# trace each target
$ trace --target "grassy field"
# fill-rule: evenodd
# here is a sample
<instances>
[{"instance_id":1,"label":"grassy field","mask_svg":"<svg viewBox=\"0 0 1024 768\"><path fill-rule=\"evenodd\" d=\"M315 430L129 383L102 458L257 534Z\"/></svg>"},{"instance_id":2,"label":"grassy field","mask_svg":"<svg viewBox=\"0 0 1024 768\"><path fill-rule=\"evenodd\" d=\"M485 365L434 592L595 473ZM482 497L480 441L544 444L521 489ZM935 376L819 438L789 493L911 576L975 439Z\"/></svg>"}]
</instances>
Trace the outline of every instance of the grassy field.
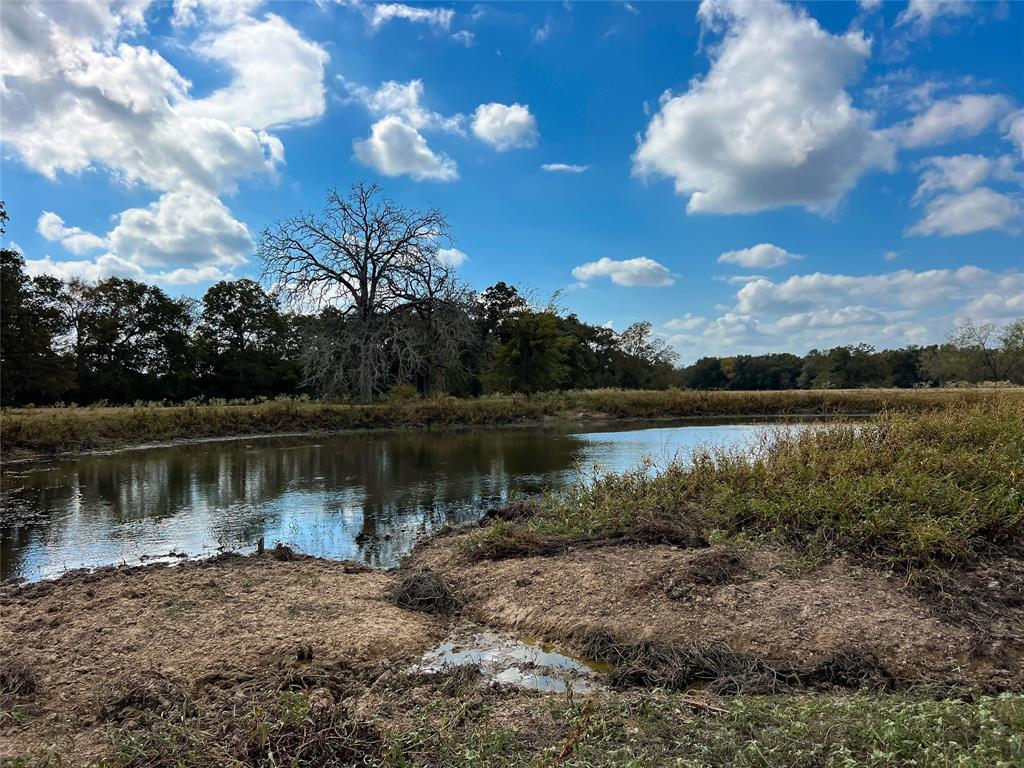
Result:
<instances>
[{"instance_id":1,"label":"grassy field","mask_svg":"<svg viewBox=\"0 0 1024 768\"><path fill-rule=\"evenodd\" d=\"M549 420L576 420L792 414L863 413L888 409L916 411L954 404L988 402L1009 397L1024 403L1024 389L1006 391L982 389L925 390L842 390L746 392L711 392L670 389L663 391L598 390L540 394L535 396L499 395L470 399L444 397L387 401L370 405L336 404L286 399L258 403L161 406L36 408L6 409L0 415L0 442L5 458L107 449L157 442L246 435L390 428L422 428L533 423Z\"/></svg>"},{"instance_id":2,"label":"grassy field","mask_svg":"<svg viewBox=\"0 0 1024 768\"><path fill-rule=\"evenodd\" d=\"M476 557L493 558L560 551L570 546L596 542L667 541L689 546L708 539L743 536L768 537L805 547L812 552L853 552L894 567L918 568L970 562L979 555L1020 546L1024 532L1024 400L1004 394L984 404L961 402L917 414L888 411L858 425L831 424L804 431L781 429L769 431L753 457L743 449L698 451L655 474L643 467L631 472L584 479L568 491L529 503L480 533L472 544Z\"/></svg>"}]
</instances>

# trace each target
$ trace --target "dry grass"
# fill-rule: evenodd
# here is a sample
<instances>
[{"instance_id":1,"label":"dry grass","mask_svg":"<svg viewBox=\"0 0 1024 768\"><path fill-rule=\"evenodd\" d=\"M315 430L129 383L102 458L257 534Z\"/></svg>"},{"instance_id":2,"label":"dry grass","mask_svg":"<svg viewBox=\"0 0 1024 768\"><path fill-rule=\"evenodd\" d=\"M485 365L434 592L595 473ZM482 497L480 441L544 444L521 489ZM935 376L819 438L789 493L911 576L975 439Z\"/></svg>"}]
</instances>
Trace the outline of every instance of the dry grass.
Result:
<instances>
[{"instance_id":1,"label":"dry grass","mask_svg":"<svg viewBox=\"0 0 1024 768\"><path fill-rule=\"evenodd\" d=\"M866 413L889 409L915 411L951 405L990 402L997 398L1011 398L1024 403L1024 390L960 389L938 390L802 390L755 392L714 392L671 389L662 391L604 390L544 393L532 396L500 395L469 399L445 397L391 401L368 405L340 404L284 399L254 403L4 409L0 418L0 443L6 456L76 452L176 440L266 434L393 428L426 428L527 423L555 419L563 420L850 413Z\"/></svg>"}]
</instances>

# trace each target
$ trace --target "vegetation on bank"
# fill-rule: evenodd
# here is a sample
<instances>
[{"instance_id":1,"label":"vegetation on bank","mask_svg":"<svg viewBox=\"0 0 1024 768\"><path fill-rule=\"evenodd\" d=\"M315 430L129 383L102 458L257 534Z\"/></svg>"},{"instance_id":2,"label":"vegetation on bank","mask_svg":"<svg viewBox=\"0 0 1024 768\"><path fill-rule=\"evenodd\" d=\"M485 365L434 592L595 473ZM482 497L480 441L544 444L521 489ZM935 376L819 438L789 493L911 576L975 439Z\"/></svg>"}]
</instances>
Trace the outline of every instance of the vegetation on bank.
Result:
<instances>
[{"instance_id":1,"label":"vegetation on bank","mask_svg":"<svg viewBox=\"0 0 1024 768\"><path fill-rule=\"evenodd\" d=\"M607 419L866 413L888 409L914 411L963 404L1003 401L1024 402L1024 389L848 390L801 390L770 392L708 392L684 390L605 390L536 393L532 395L495 395L463 399L451 397L394 398L368 405L320 402L287 398L269 401L229 404L143 405L123 407L89 407L6 409L0 415L0 445L7 456L78 452L176 440L303 432L396 428L423 428L520 424L552 420L575 421Z\"/></svg>"},{"instance_id":2,"label":"vegetation on bank","mask_svg":"<svg viewBox=\"0 0 1024 768\"><path fill-rule=\"evenodd\" d=\"M1024 400L1003 394L985 403L951 402L946 407L914 413L886 410L865 423L825 425L802 431L780 429L769 431L753 453L741 448L702 448L673 462L656 474L645 466L630 472L583 479L568 491L527 504L480 533L469 546L477 557L504 557L560 551L574 545L621 540L664 541L693 546L714 537L770 536L819 552L852 552L897 568L922 568L972 561L982 554L1019 547L1024 536Z\"/></svg>"},{"instance_id":3,"label":"vegetation on bank","mask_svg":"<svg viewBox=\"0 0 1024 768\"><path fill-rule=\"evenodd\" d=\"M111 757L91 764L97 768L232 766L373 766L380 768L427 766L439 768L555 766L601 768L673 766L688 768L723 765L740 767L833 768L898 766L984 768L1019 765L1024 759L1024 696L1010 694L966 700L914 698L904 695L859 694L837 697L803 696L739 697L723 700L657 691L640 697L594 699L510 697L507 693L474 694L464 685L450 691L436 690L416 704L389 701L406 690L401 686L384 691L381 701L354 716L325 689L268 692L229 712L203 712L188 701L137 702L144 714L142 721L110 724ZM62 764L44 754L14 760L11 766L40 768Z\"/></svg>"}]
</instances>

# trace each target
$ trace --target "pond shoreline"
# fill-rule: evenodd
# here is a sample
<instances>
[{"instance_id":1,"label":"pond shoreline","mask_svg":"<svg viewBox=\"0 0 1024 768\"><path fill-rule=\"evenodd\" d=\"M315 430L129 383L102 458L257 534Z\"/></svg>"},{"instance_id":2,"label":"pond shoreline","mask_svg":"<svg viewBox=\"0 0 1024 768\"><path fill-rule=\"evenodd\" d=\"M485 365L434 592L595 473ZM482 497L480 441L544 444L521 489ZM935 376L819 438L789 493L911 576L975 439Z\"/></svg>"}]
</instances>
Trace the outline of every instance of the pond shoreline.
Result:
<instances>
[{"instance_id":1,"label":"pond shoreline","mask_svg":"<svg viewBox=\"0 0 1024 768\"><path fill-rule=\"evenodd\" d=\"M58 754L71 766L102 760L121 766L141 743L164 757L203 740L201 724L214 722L229 741L250 728L247 712L272 711L283 691L311 709L322 699L356 722L372 723L382 740L397 739L413 720L484 704L535 750L561 746L573 723L537 732L535 717L566 696L489 683L470 666L424 674L417 664L467 622L507 637L545 638L577 654L592 630L682 648L724 642L741 657L810 669L847 650L851 636L884 677L780 690L782 708L843 700L853 691L873 708L891 700L914 702L966 696L969 701L1024 688L1018 648L1005 648L1006 627L1024 619L1020 606L981 625L959 624L945 616L940 605L890 574L839 557L809 568L793 566L799 553L782 546L762 546L744 553L745 574L724 584L700 586L683 600L666 589L672 575L722 548L687 549L664 545L621 546L499 561L471 562L460 545L467 531L455 531L423 541L397 571L371 571L361 564L307 557L282 548L251 556L225 555L174 566L114 567L68 574L56 580L0 589L0 678L22 680L24 690L0 696L13 719L0 718L0 759ZM579 692L569 699L598 712L664 700L713 726L718 717L756 700L722 686L672 693L653 691L614 672L614 665L590 694ZM451 587L459 605L454 612L397 608L396 585L409 574L430 572ZM478 721L469 713L443 727L461 729ZM1024 715L1024 695L1003 700ZM183 736L191 740L180 748L167 741ZM645 736L633 732L632 743L643 747Z\"/></svg>"},{"instance_id":2,"label":"pond shoreline","mask_svg":"<svg viewBox=\"0 0 1024 768\"><path fill-rule=\"evenodd\" d=\"M648 419L832 415L851 414L863 415L888 409L914 411L965 403L989 402L1002 398L1024 399L1024 389L973 389L929 390L802 390L743 392L671 390L659 391L600 390L520 396L489 396L476 399L443 398L389 402L369 405L347 405L286 400L234 405L197 405L5 409L0 416L0 467L24 462L143 447L169 447L202 440L245 439L292 435L334 435L352 432L555 426L562 424L595 424Z\"/></svg>"}]
</instances>

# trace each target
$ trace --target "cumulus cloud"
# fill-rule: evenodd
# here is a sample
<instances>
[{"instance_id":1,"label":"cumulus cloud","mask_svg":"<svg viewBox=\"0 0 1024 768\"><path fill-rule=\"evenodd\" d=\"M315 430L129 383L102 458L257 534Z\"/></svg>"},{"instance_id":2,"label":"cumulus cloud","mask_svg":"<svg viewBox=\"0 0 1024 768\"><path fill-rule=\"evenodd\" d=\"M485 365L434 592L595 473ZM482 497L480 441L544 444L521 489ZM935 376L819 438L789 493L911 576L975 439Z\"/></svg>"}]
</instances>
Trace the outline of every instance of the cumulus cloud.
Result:
<instances>
[{"instance_id":1,"label":"cumulus cloud","mask_svg":"<svg viewBox=\"0 0 1024 768\"><path fill-rule=\"evenodd\" d=\"M429 129L440 130L463 135L465 116L461 114L446 116L426 108L423 104L425 92L422 80L414 79L404 83L393 81L385 81L375 90L348 81L339 75L340 80L353 100L361 104L374 115L400 115L407 124L419 130Z\"/></svg>"},{"instance_id":2,"label":"cumulus cloud","mask_svg":"<svg viewBox=\"0 0 1024 768\"><path fill-rule=\"evenodd\" d=\"M616 285L627 286L662 287L672 285L674 280L669 270L658 262L646 257L640 257L623 260L615 260L606 257L575 267L572 271L573 276L582 283L606 276Z\"/></svg>"},{"instance_id":3,"label":"cumulus cloud","mask_svg":"<svg viewBox=\"0 0 1024 768\"><path fill-rule=\"evenodd\" d=\"M192 98L192 83L156 50L132 43L146 31L146 1L80 4L16 3L6 9L0 35L0 132L5 150L28 168L53 179L66 172L105 171L121 183L162 193L156 203L120 213L115 228L104 237L65 226L58 213L44 212L39 231L75 253L106 249L93 261L36 260L35 268L84 276L129 275L174 282L202 279L226 264L238 264L252 249L246 226L235 220L219 197L250 177L273 178L284 157L284 144L269 130L317 119L324 111L323 70L329 56L275 14L254 19L255 0L226 4L201 0L178 0L171 25L199 27L192 52L226 70L228 83L202 98ZM167 268L160 272L149 271L155 264Z\"/></svg>"},{"instance_id":4,"label":"cumulus cloud","mask_svg":"<svg viewBox=\"0 0 1024 768\"><path fill-rule=\"evenodd\" d=\"M49 257L31 262L33 272L54 274L65 278L78 277L89 280L112 276L124 276L177 285L224 279L231 267L243 264L252 253L254 245L245 225L235 219L218 197L199 188L166 193L149 206L124 210L116 218L114 227L103 237L65 226L61 218L51 212L43 213L37 224L38 231L47 239L59 241L72 252L79 253L102 248L107 251L94 260L54 261ZM74 243L89 245L75 251Z\"/></svg>"},{"instance_id":5,"label":"cumulus cloud","mask_svg":"<svg viewBox=\"0 0 1024 768\"><path fill-rule=\"evenodd\" d=\"M585 172L589 167L589 165L584 165L560 163L546 163L541 165L542 170L547 172L564 173L577 174Z\"/></svg>"},{"instance_id":6,"label":"cumulus cloud","mask_svg":"<svg viewBox=\"0 0 1024 768\"><path fill-rule=\"evenodd\" d=\"M1021 315L1024 304L1024 273L1017 271L998 273L973 266L959 268L921 271L903 270L867 275L853 275L820 273L797 275L778 282L762 277L751 280L738 289L734 306L724 308L722 316L705 320L689 315L664 325L671 342L688 361L704 355L752 354L782 351L805 353L808 349L863 342L883 347L940 342L958 320L969 317L977 321L1005 322Z\"/></svg>"},{"instance_id":7,"label":"cumulus cloud","mask_svg":"<svg viewBox=\"0 0 1024 768\"><path fill-rule=\"evenodd\" d=\"M464 264L469 258L464 252L456 248L442 248L438 249L437 256L441 263L451 267L458 267Z\"/></svg>"},{"instance_id":8,"label":"cumulus cloud","mask_svg":"<svg viewBox=\"0 0 1024 768\"><path fill-rule=\"evenodd\" d=\"M801 9L778 2L726 2L722 0L703 0L698 14L707 31L724 30L724 39L713 51L710 71L702 78L695 78L684 94L665 93L634 155L634 172L642 176L663 175L674 179L677 193L688 196L688 212L749 213L793 204L819 211L832 208L869 168L891 166L893 149L888 138L873 130L874 115L855 107L846 88L860 79L870 52L870 42L860 30L833 36Z\"/></svg>"},{"instance_id":9,"label":"cumulus cloud","mask_svg":"<svg viewBox=\"0 0 1024 768\"><path fill-rule=\"evenodd\" d=\"M41 236L50 241L60 242L66 250L76 254L81 254L104 248L108 245L105 239L78 227L67 227L61 217L55 213L46 211L39 218L37 222L37 230Z\"/></svg>"},{"instance_id":10,"label":"cumulus cloud","mask_svg":"<svg viewBox=\"0 0 1024 768\"><path fill-rule=\"evenodd\" d=\"M718 258L719 263L731 263L750 268L768 269L784 265L789 262L803 258L799 255L791 253L775 245L767 243L762 243L748 248L730 251L721 254Z\"/></svg>"},{"instance_id":11,"label":"cumulus cloud","mask_svg":"<svg viewBox=\"0 0 1024 768\"><path fill-rule=\"evenodd\" d=\"M184 103L180 109L184 114L212 118L261 129L319 119L325 110L324 68L330 58L322 47L305 39L281 17L270 14L263 20L244 19L223 32L203 35L195 47L196 53L229 69L233 74L232 83L205 98Z\"/></svg>"},{"instance_id":12,"label":"cumulus cloud","mask_svg":"<svg viewBox=\"0 0 1024 768\"><path fill-rule=\"evenodd\" d=\"M1024 180L1024 172L1017 170L1013 156L1006 155L993 159L982 155L962 155L929 158L921 163L922 172L918 188L913 199L913 205L925 205L923 218L907 229L908 234L927 236L957 236L992 229L1014 233L1018 232L1022 211L1019 203L1012 197L981 184L987 180L1020 183Z\"/></svg>"},{"instance_id":13,"label":"cumulus cloud","mask_svg":"<svg viewBox=\"0 0 1024 768\"><path fill-rule=\"evenodd\" d=\"M908 229L908 234L927 236L936 235L946 236L963 235L990 229L1001 230L1014 234L1020 232L1021 207L1014 199L987 187L979 187L961 194L946 194L937 196L928 202L922 219Z\"/></svg>"},{"instance_id":14,"label":"cumulus cloud","mask_svg":"<svg viewBox=\"0 0 1024 768\"><path fill-rule=\"evenodd\" d=\"M492 146L499 151L506 151L512 149L534 147L538 139L537 123L528 106L516 103L509 105L498 103L489 103L478 106L474 113L472 121L472 131L478 138Z\"/></svg>"},{"instance_id":15,"label":"cumulus cloud","mask_svg":"<svg viewBox=\"0 0 1024 768\"><path fill-rule=\"evenodd\" d=\"M965 94L935 102L907 123L894 129L892 133L903 146L912 148L937 145L960 139L976 136L1007 114L1012 106L1008 97L1000 95Z\"/></svg>"},{"instance_id":16,"label":"cumulus cloud","mask_svg":"<svg viewBox=\"0 0 1024 768\"><path fill-rule=\"evenodd\" d=\"M374 123L369 138L353 142L355 157L358 162L387 176L407 175L416 180L453 181L458 178L457 164L444 153L439 154L430 149L424 137L412 126L396 115L389 115Z\"/></svg>"}]
</instances>

